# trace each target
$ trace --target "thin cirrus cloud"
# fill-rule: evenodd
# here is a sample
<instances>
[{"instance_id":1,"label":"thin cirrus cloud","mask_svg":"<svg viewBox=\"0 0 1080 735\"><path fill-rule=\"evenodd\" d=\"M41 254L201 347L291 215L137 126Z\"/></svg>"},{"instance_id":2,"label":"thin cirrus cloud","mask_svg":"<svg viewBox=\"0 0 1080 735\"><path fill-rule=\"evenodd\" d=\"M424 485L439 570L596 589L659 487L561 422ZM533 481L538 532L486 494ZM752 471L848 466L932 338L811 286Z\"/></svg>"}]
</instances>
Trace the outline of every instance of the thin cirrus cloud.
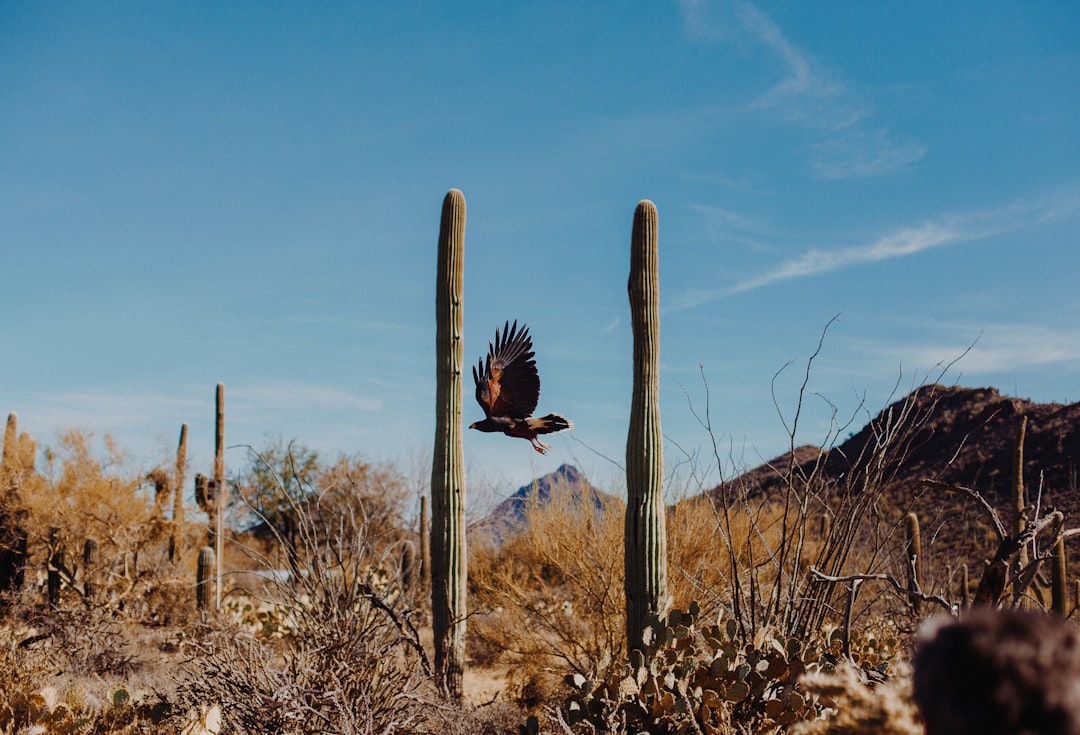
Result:
<instances>
[{"instance_id":1,"label":"thin cirrus cloud","mask_svg":"<svg viewBox=\"0 0 1080 735\"><path fill-rule=\"evenodd\" d=\"M1080 331L1072 328L1056 328L1038 324L993 324L989 325L936 323L926 325L926 331L936 330L945 333L919 344L911 344L866 340L855 343L851 347L864 354L873 355L890 365L902 364L913 366L916 371L930 371L950 364L953 371L970 376L992 376L1050 364L1080 362Z\"/></svg>"},{"instance_id":2,"label":"thin cirrus cloud","mask_svg":"<svg viewBox=\"0 0 1080 735\"><path fill-rule=\"evenodd\" d=\"M1074 216L1080 211L1080 188L1056 191L1044 197L1020 201L994 209L942 216L937 220L903 228L879 238L867 244L833 249L812 248L797 256L786 260L760 274L744 279L725 289L687 289L670 302L664 311L678 311L702 305L724 296L744 293L785 281L822 275L849 267L915 255L934 248L943 247L1034 227L1042 223Z\"/></svg>"},{"instance_id":3,"label":"thin cirrus cloud","mask_svg":"<svg viewBox=\"0 0 1080 735\"><path fill-rule=\"evenodd\" d=\"M994 209L940 217L940 221L904 228L865 245L828 250L814 248L795 258L784 261L769 271L742 281L730 288L724 293L742 293L786 280L814 276L857 265L913 255L937 247L981 239L999 234L1021 230L1052 220L1074 215L1080 208L1080 191L1061 191L1037 199L1021 201Z\"/></svg>"},{"instance_id":4,"label":"thin cirrus cloud","mask_svg":"<svg viewBox=\"0 0 1080 735\"><path fill-rule=\"evenodd\" d=\"M709 43L726 42L735 37L757 43L781 70L781 78L757 96L748 106L748 111L768 113L787 123L814 131L822 137L808 148L808 167L818 176L829 179L846 179L884 176L906 168L926 155L927 147L918 141L894 132L890 126L872 122L873 103L852 89L839 74L827 68L791 42L780 27L762 10L746 0L682 0L680 6L685 31L690 38Z\"/></svg>"}]
</instances>

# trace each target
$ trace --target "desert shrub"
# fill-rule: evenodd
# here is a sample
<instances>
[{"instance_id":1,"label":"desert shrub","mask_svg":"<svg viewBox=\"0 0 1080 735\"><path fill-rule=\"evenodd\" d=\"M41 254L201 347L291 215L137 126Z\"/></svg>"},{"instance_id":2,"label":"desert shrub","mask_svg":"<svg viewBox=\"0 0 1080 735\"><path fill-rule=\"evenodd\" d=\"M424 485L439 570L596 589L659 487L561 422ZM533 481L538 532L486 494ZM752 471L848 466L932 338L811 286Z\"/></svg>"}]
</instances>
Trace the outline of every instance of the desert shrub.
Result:
<instances>
[{"instance_id":1,"label":"desert shrub","mask_svg":"<svg viewBox=\"0 0 1080 735\"><path fill-rule=\"evenodd\" d=\"M534 703L545 698L560 677L552 672L569 670L585 676L597 676L624 654L625 639L622 545L624 519L622 504L602 495L583 499L569 488L556 486L543 504L532 496L524 509L524 523L506 533L479 533L470 546L470 594L475 615L470 619L470 652L486 651L486 664L500 663L512 666L512 686Z\"/></svg>"},{"instance_id":2,"label":"desert shrub","mask_svg":"<svg viewBox=\"0 0 1080 735\"><path fill-rule=\"evenodd\" d=\"M347 508L323 509L323 495L289 505L296 527L288 536L271 532L280 551L275 557L288 559L290 574L269 576L264 600L242 598L226 606L226 614L190 630L185 645L190 654L176 699L182 710L219 705L225 729L238 732L343 733L399 732L420 727L426 712L417 702L431 680L431 668L412 619L412 611L404 604L388 552L378 552L375 535L368 532L366 517L358 517ZM278 569L273 557L266 557L266 569Z\"/></svg>"},{"instance_id":3,"label":"desert shrub","mask_svg":"<svg viewBox=\"0 0 1080 735\"><path fill-rule=\"evenodd\" d=\"M370 554L384 555L406 537L403 520L404 506L411 493L407 480L392 464L371 464L356 456L340 456L331 465L321 461L316 452L296 442L275 442L257 451L253 450L250 465L241 472L237 485L238 492L231 496L231 518L250 533L244 543L256 540L263 542L262 552L303 554L308 545L300 538L306 529L316 537L338 534L365 534ZM293 562L286 556L277 560L283 569Z\"/></svg>"},{"instance_id":4,"label":"desert shrub","mask_svg":"<svg viewBox=\"0 0 1080 735\"><path fill-rule=\"evenodd\" d=\"M133 617L143 614L148 590L157 587L161 578L172 574L166 561L167 545L162 523L155 522L147 478L126 468L124 456L108 436L104 437L105 455L99 459L91 449L92 436L73 429L62 436L57 447L44 450L45 463L42 471L28 474L21 483L18 500L27 536L30 570L50 567L60 583L58 605L102 605L117 609L128 607ZM85 540L94 539L98 544L96 571L97 592L95 601L85 599L86 583L82 560ZM44 591L43 578L38 585Z\"/></svg>"}]
</instances>

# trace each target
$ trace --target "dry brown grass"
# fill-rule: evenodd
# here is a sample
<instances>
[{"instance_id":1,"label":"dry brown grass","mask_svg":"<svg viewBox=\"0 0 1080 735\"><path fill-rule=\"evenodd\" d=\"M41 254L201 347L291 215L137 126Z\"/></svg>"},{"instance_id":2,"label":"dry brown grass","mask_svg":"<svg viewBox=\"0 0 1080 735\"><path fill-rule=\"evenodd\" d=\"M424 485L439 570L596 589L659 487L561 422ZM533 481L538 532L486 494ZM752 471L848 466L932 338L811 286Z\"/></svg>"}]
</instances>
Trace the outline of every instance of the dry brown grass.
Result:
<instances>
[{"instance_id":1,"label":"dry brown grass","mask_svg":"<svg viewBox=\"0 0 1080 735\"><path fill-rule=\"evenodd\" d=\"M526 509L526 527L500 544L489 538L473 544L470 550L470 592L474 612L470 622L470 648L483 664L510 668L510 683L520 696L532 703L545 699L556 681L569 671L593 676L623 654L625 630L622 577L623 514L621 504L606 499L599 509L575 496L565 488L553 488L550 502L542 506L533 500Z\"/></svg>"}]
</instances>

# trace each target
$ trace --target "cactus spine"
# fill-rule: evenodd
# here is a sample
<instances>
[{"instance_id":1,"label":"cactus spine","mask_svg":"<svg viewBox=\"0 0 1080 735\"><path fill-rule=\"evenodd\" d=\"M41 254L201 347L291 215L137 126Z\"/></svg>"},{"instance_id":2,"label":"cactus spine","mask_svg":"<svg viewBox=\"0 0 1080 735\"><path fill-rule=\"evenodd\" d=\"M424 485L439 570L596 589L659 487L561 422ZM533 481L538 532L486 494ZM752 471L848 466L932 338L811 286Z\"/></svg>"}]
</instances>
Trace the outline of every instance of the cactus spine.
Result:
<instances>
[{"instance_id":1,"label":"cactus spine","mask_svg":"<svg viewBox=\"0 0 1080 735\"><path fill-rule=\"evenodd\" d=\"M918 517L915 512L909 512L906 517L907 551L907 563L908 585L909 590L916 590L918 583L917 567L922 555L921 535ZM911 597L913 612L917 615L921 614L921 600L916 597Z\"/></svg>"},{"instance_id":2,"label":"cactus spine","mask_svg":"<svg viewBox=\"0 0 1080 735\"><path fill-rule=\"evenodd\" d=\"M661 617L666 613L667 597L665 507L663 497L663 451L659 401L659 377L660 355L659 330L658 223L657 210L652 202L644 199L636 208L633 221L628 288L633 336L633 392L626 451L627 500L624 548L626 606L626 627L629 650L642 649L644 632L651 619Z\"/></svg>"},{"instance_id":3,"label":"cactus spine","mask_svg":"<svg viewBox=\"0 0 1080 735\"><path fill-rule=\"evenodd\" d=\"M462 335L463 313L462 305L464 241L466 209L464 195L454 188L444 198L439 231L436 297L436 430L431 484L432 504L431 574L432 616L435 645L435 665L445 692L454 699L461 699L465 660L466 598L465 484L461 427L463 355Z\"/></svg>"},{"instance_id":4,"label":"cactus spine","mask_svg":"<svg viewBox=\"0 0 1080 735\"><path fill-rule=\"evenodd\" d=\"M213 547L205 546L199 550L197 565L197 574L196 597L197 607L202 613L210 610L213 603L213 582L215 575L215 553Z\"/></svg>"}]
</instances>

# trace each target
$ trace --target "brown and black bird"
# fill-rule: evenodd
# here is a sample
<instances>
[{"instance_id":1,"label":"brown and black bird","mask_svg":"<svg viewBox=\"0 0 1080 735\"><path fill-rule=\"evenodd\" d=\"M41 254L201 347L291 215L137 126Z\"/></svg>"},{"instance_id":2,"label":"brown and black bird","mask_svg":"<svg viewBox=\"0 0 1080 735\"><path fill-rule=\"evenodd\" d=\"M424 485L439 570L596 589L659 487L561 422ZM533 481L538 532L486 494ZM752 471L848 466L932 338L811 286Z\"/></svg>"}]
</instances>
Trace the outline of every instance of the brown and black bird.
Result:
<instances>
[{"instance_id":1,"label":"brown and black bird","mask_svg":"<svg viewBox=\"0 0 1080 735\"><path fill-rule=\"evenodd\" d=\"M572 423L563 416L553 413L537 418L531 416L538 403L540 384L528 329L524 324L519 332L516 320L511 327L507 320L501 334L497 328L494 341L489 343L488 355L473 368L476 398L485 414L485 419L471 424L469 428L485 432L500 432L512 437L528 439L537 452L546 453L551 447L538 439L539 435L557 432L572 428Z\"/></svg>"}]
</instances>

